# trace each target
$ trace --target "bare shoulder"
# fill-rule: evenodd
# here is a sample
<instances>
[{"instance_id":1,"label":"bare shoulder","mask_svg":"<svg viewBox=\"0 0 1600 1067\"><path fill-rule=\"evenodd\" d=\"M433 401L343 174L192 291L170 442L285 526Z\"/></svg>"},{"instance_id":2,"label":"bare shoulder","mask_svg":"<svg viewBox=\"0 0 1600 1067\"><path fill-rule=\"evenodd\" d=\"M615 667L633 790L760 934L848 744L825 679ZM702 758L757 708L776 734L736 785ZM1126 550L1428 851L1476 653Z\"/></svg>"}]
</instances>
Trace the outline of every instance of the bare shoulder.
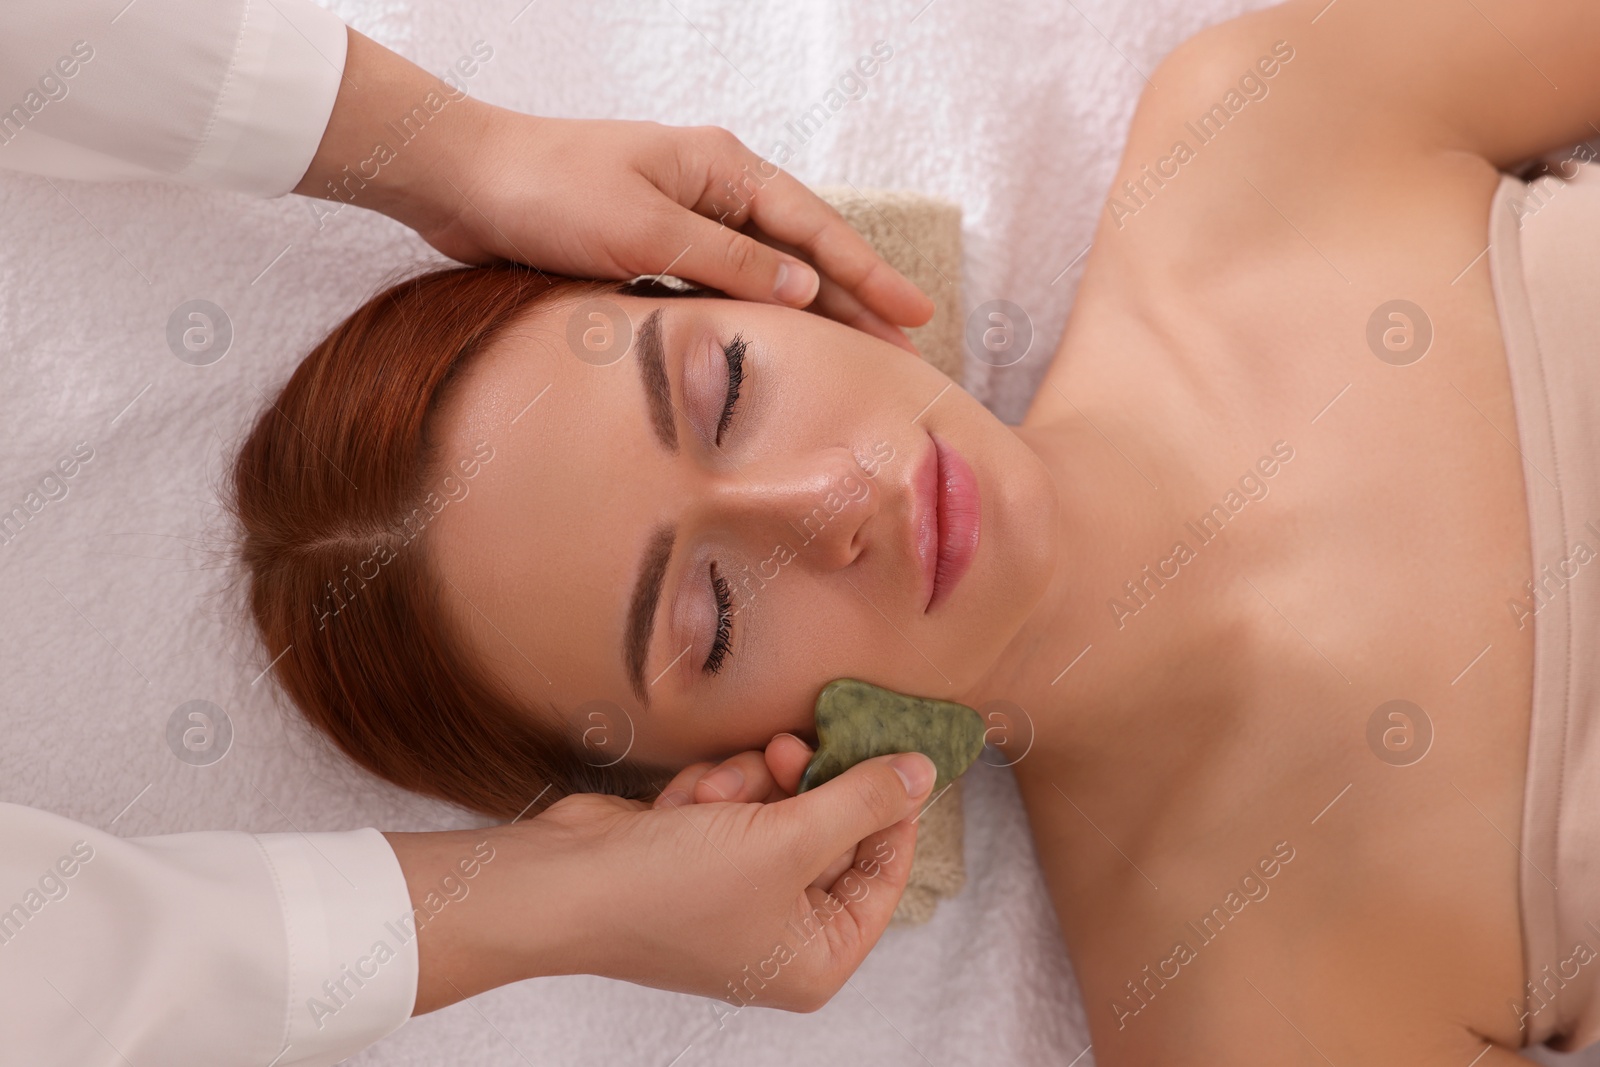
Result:
<instances>
[{"instance_id":1,"label":"bare shoulder","mask_svg":"<svg viewBox=\"0 0 1600 1067\"><path fill-rule=\"evenodd\" d=\"M1600 6L1580 0L1552 0L1531 10L1494 0L1463 6L1450 0L1293 0L1210 27L1181 44L1149 76L1099 226L1099 238L1132 235L1123 245L1131 256L1195 254L1204 263L1206 247L1276 239L1295 226L1316 245L1315 226L1326 226L1325 241L1370 241L1375 231L1438 232L1442 223L1469 221L1477 232L1498 171L1595 134L1590 115L1600 109Z\"/></svg>"},{"instance_id":2,"label":"bare shoulder","mask_svg":"<svg viewBox=\"0 0 1600 1067\"><path fill-rule=\"evenodd\" d=\"M1298 0L1215 25L1182 43L1152 72L1132 121L1126 148L1106 196L1061 352L1029 417L1035 423L1071 414L1056 397L1114 385L1124 372L1100 359L1073 359L1070 350L1125 352L1131 332L1145 331L1151 348L1178 354L1196 368L1217 368L1220 360L1266 358L1289 337L1298 345L1359 334L1370 310L1398 294L1490 327L1492 304L1486 284L1450 285L1485 250L1489 203L1499 178L1493 162L1432 108L1415 72L1396 74L1396 51L1422 31L1416 23L1432 0L1389 0L1390 8L1361 0ZM1391 26L1401 7L1412 13L1412 22Z\"/></svg>"},{"instance_id":3,"label":"bare shoulder","mask_svg":"<svg viewBox=\"0 0 1600 1067\"><path fill-rule=\"evenodd\" d=\"M1448 138L1423 136L1427 124L1416 111L1383 104L1383 83L1366 38L1326 32L1319 22L1338 10L1325 4L1289 3L1214 26L1182 43L1152 74L1131 126L1127 147L1103 209L1098 236L1144 262L1184 268L1188 278L1213 276L1221 260L1237 268L1253 249L1307 244L1321 251L1334 278L1360 271L1375 234L1438 233L1441 223L1482 225L1495 168L1481 155Z\"/></svg>"}]
</instances>

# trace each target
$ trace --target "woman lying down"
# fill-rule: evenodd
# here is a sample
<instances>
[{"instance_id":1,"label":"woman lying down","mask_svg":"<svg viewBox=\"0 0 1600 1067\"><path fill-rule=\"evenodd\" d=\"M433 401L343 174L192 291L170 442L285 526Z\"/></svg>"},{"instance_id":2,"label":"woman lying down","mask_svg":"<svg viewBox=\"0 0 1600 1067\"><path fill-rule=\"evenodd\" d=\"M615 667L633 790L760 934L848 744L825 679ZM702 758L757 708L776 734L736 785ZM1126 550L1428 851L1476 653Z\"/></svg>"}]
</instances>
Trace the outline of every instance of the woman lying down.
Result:
<instances>
[{"instance_id":1,"label":"woman lying down","mask_svg":"<svg viewBox=\"0 0 1600 1067\"><path fill-rule=\"evenodd\" d=\"M811 314L659 288L558 280L508 267L445 270L402 283L367 303L310 353L245 444L235 473L254 613L270 647L296 647L275 669L306 715L363 766L399 784L502 817L586 789L650 798L676 770L794 734L813 740L813 704L825 683L843 676L1026 718L1035 741L1015 772L1090 1020L1098 1064L1492 1064L1525 1062L1511 1050L1548 1039L1572 1049L1600 1035L1600 740L1594 727L1600 611L1600 432L1596 426L1600 192L1581 149L1531 184L1505 174L1600 131L1600 7L1584 2L1309 0L1246 16L1192 38L1150 75L1060 349L1022 426L1006 426L935 370L891 344Z\"/></svg>"}]
</instances>

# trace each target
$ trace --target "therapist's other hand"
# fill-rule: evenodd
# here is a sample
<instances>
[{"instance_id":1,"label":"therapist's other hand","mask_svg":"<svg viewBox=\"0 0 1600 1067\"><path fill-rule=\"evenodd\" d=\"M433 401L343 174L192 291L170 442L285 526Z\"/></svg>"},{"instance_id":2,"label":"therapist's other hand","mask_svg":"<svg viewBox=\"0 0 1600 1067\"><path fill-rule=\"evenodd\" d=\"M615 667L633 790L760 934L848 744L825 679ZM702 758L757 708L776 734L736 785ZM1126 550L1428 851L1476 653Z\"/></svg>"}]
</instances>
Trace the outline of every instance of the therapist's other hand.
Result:
<instances>
[{"instance_id":1,"label":"therapist's other hand","mask_svg":"<svg viewBox=\"0 0 1600 1067\"><path fill-rule=\"evenodd\" d=\"M769 803L795 795L801 778L814 753L812 748L793 734L776 735L764 752L746 751L719 763L703 762L684 768L668 783L654 803L658 807L691 803L710 803L722 801L756 801ZM826 889L857 861L857 847L852 843L812 881L812 885Z\"/></svg>"},{"instance_id":2,"label":"therapist's other hand","mask_svg":"<svg viewBox=\"0 0 1600 1067\"><path fill-rule=\"evenodd\" d=\"M667 272L745 299L810 309L914 351L899 327L923 324L933 315L933 302L883 260L832 208L775 165L763 160L731 134L716 127L675 128L647 122L537 118L475 101L352 30L345 77L320 148L296 192L369 206L408 224L444 254L470 264L510 259L565 275L621 279ZM396 147L391 161L350 178L355 165L372 157L374 141L392 142L391 123L431 93L447 102L412 141Z\"/></svg>"},{"instance_id":3,"label":"therapist's other hand","mask_svg":"<svg viewBox=\"0 0 1600 1067\"><path fill-rule=\"evenodd\" d=\"M759 761L748 761L750 799L682 804L670 801L642 812L615 798L576 797L587 810L572 813L574 828L610 807L614 830L642 852L609 880L602 922L618 931L602 973L646 985L804 1012L820 1008L841 988L883 933L904 890L915 846L916 827L910 821L931 790L935 775L932 763L919 753L873 759L802 795L760 803ZM841 870L835 866L842 852L853 860ZM774 783L775 796L787 792Z\"/></svg>"},{"instance_id":4,"label":"therapist's other hand","mask_svg":"<svg viewBox=\"0 0 1600 1067\"><path fill-rule=\"evenodd\" d=\"M532 819L482 830L388 835L419 908L458 856L493 851L494 859L480 863L468 893L439 910L418 936L420 975L415 1010L418 1015L510 981L545 975L588 973L735 1002L810 1012L824 1005L854 972L886 928L906 884L916 839L912 818L931 790L935 774L931 761L917 753L871 759L805 794L764 803L749 800L653 805L595 794L569 795ZM856 860L824 888L814 883L848 849Z\"/></svg>"},{"instance_id":5,"label":"therapist's other hand","mask_svg":"<svg viewBox=\"0 0 1600 1067\"><path fill-rule=\"evenodd\" d=\"M672 127L649 122L539 118L485 106L474 146L462 145L452 185L435 191L445 210L418 217L416 229L441 252L469 263L511 258L560 273L586 277L628 278L643 274L671 273L744 299L811 309L915 352L898 325L920 325L932 315L932 302L886 262L832 208L789 174L759 157L730 132L717 127Z\"/></svg>"}]
</instances>

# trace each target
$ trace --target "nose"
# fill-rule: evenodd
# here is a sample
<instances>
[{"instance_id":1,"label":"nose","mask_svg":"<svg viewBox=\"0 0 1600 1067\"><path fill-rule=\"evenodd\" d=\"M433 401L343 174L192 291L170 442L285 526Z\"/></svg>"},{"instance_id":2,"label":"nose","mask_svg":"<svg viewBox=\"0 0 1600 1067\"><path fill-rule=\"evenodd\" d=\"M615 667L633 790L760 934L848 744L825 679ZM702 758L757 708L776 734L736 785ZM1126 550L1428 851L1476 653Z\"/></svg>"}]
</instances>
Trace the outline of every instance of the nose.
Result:
<instances>
[{"instance_id":1,"label":"nose","mask_svg":"<svg viewBox=\"0 0 1600 1067\"><path fill-rule=\"evenodd\" d=\"M715 522L734 532L752 554L764 558L780 545L788 546L800 566L824 572L849 567L867 546L871 521L880 509L880 493L848 448L838 447L760 459L719 477L710 505Z\"/></svg>"}]
</instances>

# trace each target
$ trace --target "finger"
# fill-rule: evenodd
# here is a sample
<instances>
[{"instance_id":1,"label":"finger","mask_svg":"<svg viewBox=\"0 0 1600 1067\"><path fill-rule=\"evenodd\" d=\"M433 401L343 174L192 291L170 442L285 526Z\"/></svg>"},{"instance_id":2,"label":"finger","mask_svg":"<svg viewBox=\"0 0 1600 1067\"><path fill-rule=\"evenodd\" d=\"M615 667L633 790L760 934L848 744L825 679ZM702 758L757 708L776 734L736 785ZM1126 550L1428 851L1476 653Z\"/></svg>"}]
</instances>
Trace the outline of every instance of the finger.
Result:
<instances>
[{"instance_id":1,"label":"finger","mask_svg":"<svg viewBox=\"0 0 1600 1067\"><path fill-rule=\"evenodd\" d=\"M693 803L692 794L695 786L702 777L716 765L709 762L699 762L688 766L679 771L656 798L652 806L658 808Z\"/></svg>"},{"instance_id":2,"label":"finger","mask_svg":"<svg viewBox=\"0 0 1600 1067\"><path fill-rule=\"evenodd\" d=\"M765 752L767 766L776 785L790 796L798 791L799 782L813 754L811 747L793 734L778 734L768 745Z\"/></svg>"},{"instance_id":3,"label":"finger","mask_svg":"<svg viewBox=\"0 0 1600 1067\"><path fill-rule=\"evenodd\" d=\"M894 344L922 358L903 331L867 308L839 283L823 275L816 297L806 309ZM799 250L754 227L749 227L745 231L757 241L790 255L799 256Z\"/></svg>"},{"instance_id":4,"label":"finger","mask_svg":"<svg viewBox=\"0 0 1600 1067\"><path fill-rule=\"evenodd\" d=\"M856 970L886 929L904 892L908 880L916 842L916 827L906 820L875 834L862 843L857 861L824 890L813 886L806 890L809 917L815 925L823 916L832 916L821 927L828 950L823 972L831 978L820 984L836 989Z\"/></svg>"},{"instance_id":5,"label":"finger","mask_svg":"<svg viewBox=\"0 0 1600 1067\"><path fill-rule=\"evenodd\" d=\"M920 358L921 354L903 331L866 308L847 291L830 279L823 277L817 296L806 310L822 315L892 344Z\"/></svg>"},{"instance_id":6,"label":"finger","mask_svg":"<svg viewBox=\"0 0 1600 1067\"><path fill-rule=\"evenodd\" d=\"M835 883L844 872L855 864L857 856L857 848L853 846L846 850L823 870L816 879L812 881L811 885L818 888L827 889Z\"/></svg>"},{"instance_id":7,"label":"finger","mask_svg":"<svg viewBox=\"0 0 1600 1067\"><path fill-rule=\"evenodd\" d=\"M892 913L909 876L917 838L916 824L905 819L862 840L857 849L857 859L852 868L875 889L888 887L892 892L884 895L894 897L888 902L887 913ZM852 894L848 869L833 883L828 886L828 892L847 901L853 895L860 896L859 891ZM857 912L858 918L872 913L871 908L864 912Z\"/></svg>"},{"instance_id":8,"label":"finger","mask_svg":"<svg viewBox=\"0 0 1600 1067\"><path fill-rule=\"evenodd\" d=\"M736 229L688 211L678 211L679 217L672 226L673 239L682 250L672 269L673 274L722 291L735 298L759 302L778 303L797 308L806 307L816 296L820 279L816 270L802 260L762 244Z\"/></svg>"},{"instance_id":9,"label":"finger","mask_svg":"<svg viewBox=\"0 0 1600 1067\"><path fill-rule=\"evenodd\" d=\"M811 747L793 734L779 734L770 745L766 745L766 760L770 766L774 759L774 745L779 745L779 752L775 754L780 766L803 755L810 762ZM820 889L827 889L854 864L859 853L858 846L851 844L810 883ZM788 774L779 774L777 768L772 775L785 782ZM795 789L798 789L798 773L795 777ZM786 745L781 740L783 736L790 740Z\"/></svg>"},{"instance_id":10,"label":"finger","mask_svg":"<svg viewBox=\"0 0 1600 1067\"><path fill-rule=\"evenodd\" d=\"M931 300L886 261L835 210L795 178L746 149L748 155L742 189L748 216L762 231L796 249L829 278L854 295L864 305L888 321L905 326L921 325L930 319L935 309Z\"/></svg>"},{"instance_id":11,"label":"finger","mask_svg":"<svg viewBox=\"0 0 1600 1067\"><path fill-rule=\"evenodd\" d=\"M813 865L808 881L822 871L839 853L875 833L912 816L931 791L937 773L931 760L926 756L915 752L876 757L858 764L816 788L769 808L799 821L790 825L803 831L799 849Z\"/></svg>"},{"instance_id":12,"label":"finger","mask_svg":"<svg viewBox=\"0 0 1600 1067\"><path fill-rule=\"evenodd\" d=\"M764 802L774 790L773 778L760 751L745 751L725 760L700 778L690 793L695 803L728 802Z\"/></svg>"},{"instance_id":13,"label":"finger","mask_svg":"<svg viewBox=\"0 0 1600 1067\"><path fill-rule=\"evenodd\" d=\"M857 847L857 860L826 888L829 894L843 901L858 921L880 933L892 915L909 877L916 841L916 825L906 819L870 836ZM877 896L877 903L868 903Z\"/></svg>"}]
</instances>

